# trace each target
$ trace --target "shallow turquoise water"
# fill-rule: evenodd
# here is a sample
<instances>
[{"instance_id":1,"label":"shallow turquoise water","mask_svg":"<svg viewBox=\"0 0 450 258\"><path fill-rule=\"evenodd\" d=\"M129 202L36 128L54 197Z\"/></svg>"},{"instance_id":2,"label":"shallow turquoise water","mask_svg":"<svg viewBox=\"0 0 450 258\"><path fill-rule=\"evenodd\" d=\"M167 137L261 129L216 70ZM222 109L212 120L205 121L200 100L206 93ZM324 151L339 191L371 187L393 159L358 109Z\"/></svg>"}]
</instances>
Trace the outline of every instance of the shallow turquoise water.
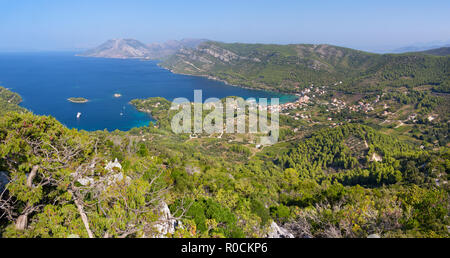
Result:
<instances>
[{"instance_id":1,"label":"shallow turquoise water","mask_svg":"<svg viewBox=\"0 0 450 258\"><path fill-rule=\"evenodd\" d=\"M203 100L211 97L222 98L228 96L239 96L245 98L268 98L279 97L281 104L294 100L295 96L241 88L227 85L221 82L199 77L174 74L158 66L156 61L148 61L78 57L73 53L0 53L0 85L19 93L23 99L22 106L40 115L51 115L68 127L87 130L128 130L132 128L146 125L153 120L149 115L138 111L127 102L136 98L163 97L169 100L179 97L183 97L193 100L194 90L198 89L202 90ZM83 97L90 99L88 103L78 104L67 101L69 97ZM113 93L120 93L123 97L115 98ZM76 117L78 112L82 113L80 119Z\"/></svg>"}]
</instances>

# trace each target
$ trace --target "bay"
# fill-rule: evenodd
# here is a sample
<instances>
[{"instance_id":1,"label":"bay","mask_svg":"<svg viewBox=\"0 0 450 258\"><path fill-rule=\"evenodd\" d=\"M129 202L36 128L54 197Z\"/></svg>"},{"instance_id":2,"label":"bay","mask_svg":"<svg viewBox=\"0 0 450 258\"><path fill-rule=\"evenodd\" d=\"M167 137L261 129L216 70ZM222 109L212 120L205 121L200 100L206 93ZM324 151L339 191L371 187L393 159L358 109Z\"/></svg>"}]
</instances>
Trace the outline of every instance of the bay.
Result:
<instances>
[{"instance_id":1,"label":"bay","mask_svg":"<svg viewBox=\"0 0 450 258\"><path fill-rule=\"evenodd\" d=\"M179 97L183 97L193 100L194 90L202 90L204 100L211 97L222 98L228 96L239 96L246 99L250 97L259 98L280 98L280 104L294 100L296 96L264 91L247 89L224 84L225 83L201 77L175 74L158 66L158 61L146 61L130 59L113 59L80 57L71 52L36 52L34 53L0 53L0 85L20 94L23 99L22 106L39 115L51 115L68 127L90 131L97 130L128 130L134 127L145 126L154 120L150 115L138 111L129 104L130 100L138 98L163 97L169 100ZM87 103L74 103L67 101L71 97L81 97L89 99ZM122 95L118 98L114 97L115 93ZM77 113L81 113L78 119Z\"/></svg>"}]
</instances>

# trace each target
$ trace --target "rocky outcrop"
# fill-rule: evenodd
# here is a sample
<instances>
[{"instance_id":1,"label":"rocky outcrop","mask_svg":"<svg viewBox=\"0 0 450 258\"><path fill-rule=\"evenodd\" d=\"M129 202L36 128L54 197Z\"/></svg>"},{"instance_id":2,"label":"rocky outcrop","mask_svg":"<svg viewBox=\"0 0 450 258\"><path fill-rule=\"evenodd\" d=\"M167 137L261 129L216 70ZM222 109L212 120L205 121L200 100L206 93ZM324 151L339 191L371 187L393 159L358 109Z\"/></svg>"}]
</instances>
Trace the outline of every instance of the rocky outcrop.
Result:
<instances>
[{"instance_id":1,"label":"rocky outcrop","mask_svg":"<svg viewBox=\"0 0 450 258\"><path fill-rule=\"evenodd\" d=\"M208 68L208 66L215 64L217 62L230 63L234 61L249 60L255 62L261 62L261 60L255 57L251 57L243 56L236 54L236 53L211 43L200 44L196 49L180 49L176 55L182 62L192 64L192 61L196 61L196 62L201 64L201 67L197 67L198 70L202 70Z\"/></svg>"},{"instance_id":2,"label":"rocky outcrop","mask_svg":"<svg viewBox=\"0 0 450 258\"><path fill-rule=\"evenodd\" d=\"M366 237L368 238L381 238L380 235L376 234L371 234Z\"/></svg>"},{"instance_id":3,"label":"rocky outcrop","mask_svg":"<svg viewBox=\"0 0 450 258\"><path fill-rule=\"evenodd\" d=\"M114 172L112 171L119 170L119 172L122 168L121 164L118 162L117 157L114 161L114 162L109 161L106 166L105 169L109 171L110 172Z\"/></svg>"},{"instance_id":4,"label":"rocky outcrop","mask_svg":"<svg viewBox=\"0 0 450 258\"><path fill-rule=\"evenodd\" d=\"M86 186L94 184L94 182L95 182L93 178L89 177L83 177L81 178L80 178L76 181L79 183L84 186Z\"/></svg>"},{"instance_id":5,"label":"rocky outcrop","mask_svg":"<svg viewBox=\"0 0 450 258\"><path fill-rule=\"evenodd\" d=\"M230 51L219 47L214 45L211 45L207 47L202 47L198 49L201 52L212 56L224 62L229 62L234 60L238 60L240 57L240 56Z\"/></svg>"},{"instance_id":6,"label":"rocky outcrop","mask_svg":"<svg viewBox=\"0 0 450 258\"><path fill-rule=\"evenodd\" d=\"M131 178L127 176L123 176L125 175L121 172L114 174L106 177L106 183L107 181L108 185L115 184L121 182L126 182L124 183L129 184L131 182Z\"/></svg>"},{"instance_id":7,"label":"rocky outcrop","mask_svg":"<svg viewBox=\"0 0 450 258\"><path fill-rule=\"evenodd\" d=\"M267 236L267 238L294 238L294 235L291 233L286 229L277 225L275 222L272 222L268 233Z\"/></svg>"},{"instance_id":8,"label":"rocky outcrop","mask_svg":"<svg viewBox=\"0 0 450 258\"><path fill-rule=\"evenodd\" d=\"M97 184L105 186L125 181L125 183L127 183L131 182L131 178L127 177L129 176L124 176L121 165L116 158L114 161L115 162L109 161L105 167L105 168L109 173L105 176L95 179L94 178L94 177L89 176L85 176L78 179L78 183L79 183L84 186Z\"/></svg>"},{"instance_id":9,"label":"rocky outcrop","mask_svg":"<svg viewBox=\"0 0 450 258\"><path fill-rule=\"evenodd\" d=\"M158 222L154 227L157 233L154 234L147 237L163 238L167 237L167 234L172 234L178 229L176 228L182 227L181 222L177 220L172 216L169 208L166 202L162 201L160 204L159 212L160 216L159 217Z\"/></svg>"},{"instance_id":10,"label":"rocky outcrop","mask_svg":"<svg viewBox=\"0 0 450 258\"><path fill-rule=\"evenodd\" d=\"M376 153L373 153L370 159L370 161L380 162L382 161L382 157Z\"/></svg>"}]
</instances>

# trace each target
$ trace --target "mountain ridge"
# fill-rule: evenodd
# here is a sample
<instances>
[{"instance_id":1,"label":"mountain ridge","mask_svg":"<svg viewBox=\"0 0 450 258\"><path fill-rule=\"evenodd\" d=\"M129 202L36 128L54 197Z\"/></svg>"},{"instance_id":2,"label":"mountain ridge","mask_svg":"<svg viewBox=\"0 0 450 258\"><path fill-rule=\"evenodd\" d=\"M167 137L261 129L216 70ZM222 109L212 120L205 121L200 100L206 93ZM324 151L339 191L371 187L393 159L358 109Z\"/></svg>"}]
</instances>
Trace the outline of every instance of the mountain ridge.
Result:
<instances>
[{"instance_id":1,"label":"mountain ridge","mask_svg":"<svg viewBox=\"0 0 450 258\"><path fill-rule=\"evenodd\" d=\"M421 52L427 54L431 55L442 56L446 56L450 55L450 47L440 47L442 48L437 48L424 51Z\"/></svg>"}]
</instances>

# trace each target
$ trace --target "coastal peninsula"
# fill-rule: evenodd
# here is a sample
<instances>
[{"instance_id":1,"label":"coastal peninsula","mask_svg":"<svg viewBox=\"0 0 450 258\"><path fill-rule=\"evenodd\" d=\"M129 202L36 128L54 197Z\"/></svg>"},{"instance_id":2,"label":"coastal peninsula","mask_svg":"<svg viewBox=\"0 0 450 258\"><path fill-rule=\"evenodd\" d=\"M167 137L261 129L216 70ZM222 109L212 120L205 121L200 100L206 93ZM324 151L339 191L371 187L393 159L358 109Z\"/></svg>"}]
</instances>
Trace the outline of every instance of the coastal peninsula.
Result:
<instances>
[{"instance_id":1,"label":"coastal peninsula","mask_svg":"<svg viewBox=\"0 0 450 258\"><path fill-rule=\"evenodd\" d=\"M84 103L88 102L88 99L81 97L70 97L72 98L68 98L68 102L69 101L73 103Z\"/></svg>"}]
</instances>

